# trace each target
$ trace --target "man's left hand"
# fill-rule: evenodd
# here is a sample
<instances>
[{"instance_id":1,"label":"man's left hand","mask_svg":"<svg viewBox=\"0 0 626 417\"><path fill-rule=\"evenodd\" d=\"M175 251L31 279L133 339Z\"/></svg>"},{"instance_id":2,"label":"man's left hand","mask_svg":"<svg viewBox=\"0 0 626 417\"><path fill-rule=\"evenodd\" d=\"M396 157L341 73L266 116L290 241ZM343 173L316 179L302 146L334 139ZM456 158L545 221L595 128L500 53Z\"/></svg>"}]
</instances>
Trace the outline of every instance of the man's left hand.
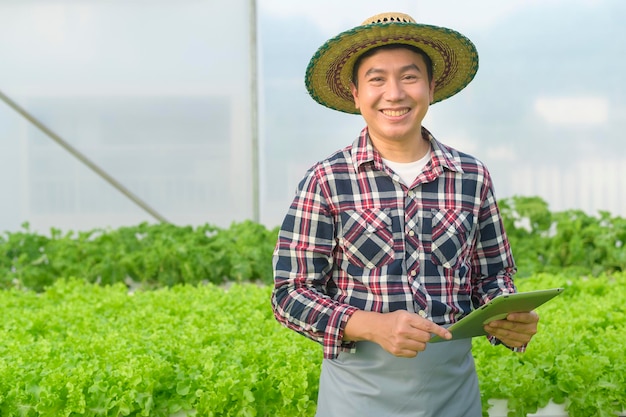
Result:
<instances>
[{"instance_id":1,"label":"man's left hand","mask_svg":"<svg viewBox=\"0 0 626 417\"><path fill-rule=\"evenodd\" d=\"M525 346L537 332L537 324L539 320L539 315L534 311L529 312L509 313L506 319L493 321L485 325L486 332L500 340L509 347L514 348Z\"/></svg>"}]
</instances>

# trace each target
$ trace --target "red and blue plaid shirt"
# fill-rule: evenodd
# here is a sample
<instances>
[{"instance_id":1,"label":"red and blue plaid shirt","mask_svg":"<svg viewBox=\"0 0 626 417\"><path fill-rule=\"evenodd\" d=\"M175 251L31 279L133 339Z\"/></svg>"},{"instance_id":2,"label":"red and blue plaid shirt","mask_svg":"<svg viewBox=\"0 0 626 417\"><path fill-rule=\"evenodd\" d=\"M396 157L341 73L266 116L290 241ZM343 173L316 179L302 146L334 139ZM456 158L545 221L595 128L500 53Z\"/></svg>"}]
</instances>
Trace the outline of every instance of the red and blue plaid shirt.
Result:
<instances>
[{"instance_id":1,"label":"red and blue plaid shirt","mask_svg":"<svg viewBox=\"0 0 626 417\"><path fill-rule=\"evenodd\" d=\"M325 358L334 358L342 351L353 351L355 344L343 341L343 330L348 319L357 309L384 313L402 309L419 313L442 325L454 323L475 308L500 294L516 292L513 280L515 266L497 205L489 172L479 160L439 143L425 128L422 133L431 146L431 159L410 187L405 186L399 176L384 164L379 153L373 148L366 127L354 143L313 166L302 181L282 225L274 255L275 285L271 300L275 316L282 324L322 344Z\"/></svg>"}]
</instances>

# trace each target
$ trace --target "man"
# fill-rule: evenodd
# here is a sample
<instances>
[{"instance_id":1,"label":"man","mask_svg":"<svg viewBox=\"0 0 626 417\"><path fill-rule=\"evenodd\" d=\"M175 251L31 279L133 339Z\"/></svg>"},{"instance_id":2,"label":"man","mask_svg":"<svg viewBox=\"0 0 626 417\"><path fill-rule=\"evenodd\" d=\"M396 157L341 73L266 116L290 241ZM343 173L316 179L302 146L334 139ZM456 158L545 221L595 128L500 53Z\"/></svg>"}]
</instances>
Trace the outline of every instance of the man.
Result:
<instances>
[{"instance_id":1,"label":"man","mask_svg":"<svg viewBox=\"0 0 626 417\"><path fill-rule=\"evenodd\" d=\"M421 124L431 104L456 94L472 80L479 66L475 46L464 36L449 29L417 24L408 14L388 13L376 16L326 42L312 58L306 73L306 87L313 98L324 106L348 113L360 113L367 124L353 144L313 166L299 185L297 194L283 222L274 256L275 285L271 301L276 317L282 324L324 345L317 411L317 417L345 416L481 416L481 405L470 339L454 340L428 346L431 335L452 338L446 327L496 296L516 291L512 277L516 270L496 202L489 172L479 160L439 143ZM538 316L535 312L514 313L485 327L492 342L522 351L537 329Z\"/></svg>"}]
</instances>

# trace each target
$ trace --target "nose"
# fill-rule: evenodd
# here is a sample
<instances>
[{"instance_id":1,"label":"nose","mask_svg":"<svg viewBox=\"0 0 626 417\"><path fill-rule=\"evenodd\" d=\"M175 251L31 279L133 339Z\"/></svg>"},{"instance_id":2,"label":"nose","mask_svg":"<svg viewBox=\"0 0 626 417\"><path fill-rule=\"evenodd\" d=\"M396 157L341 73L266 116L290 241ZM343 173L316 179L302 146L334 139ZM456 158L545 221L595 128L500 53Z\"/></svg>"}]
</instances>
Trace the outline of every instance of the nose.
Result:
<instances>
[{"instance_id":1,"label":"nose","mask_svg":"<svg viewBox=\"0 0 626 417\"><path fill-rule=\"evenodd\" d=\"M405 95L404 89L400 79L394 77L389 79L387 83L387 87L385 91L385 96L386 100L394 102L403 99Z\"/></svg>"}]
</instances>

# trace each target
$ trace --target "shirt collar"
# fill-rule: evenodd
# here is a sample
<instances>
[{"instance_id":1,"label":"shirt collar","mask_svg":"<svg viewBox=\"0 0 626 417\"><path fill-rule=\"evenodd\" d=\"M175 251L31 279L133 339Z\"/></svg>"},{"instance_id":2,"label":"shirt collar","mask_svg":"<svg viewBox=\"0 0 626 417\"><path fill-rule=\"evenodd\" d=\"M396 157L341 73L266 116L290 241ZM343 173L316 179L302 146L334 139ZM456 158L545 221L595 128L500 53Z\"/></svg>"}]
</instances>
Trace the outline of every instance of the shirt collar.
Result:
<instances>
[{"instance_id":1,"label":"shirt collar","mask_svg":"<svg viewBox=\"0 0 626 417\"><path fill-rule=\"evenodd\" d=\"M361 132L359 136L353 143L351 153L354 166L357 171L365 164L372 164L377 170L383 170L383 164L381 155L374 147L370 139L367 126ZM432 169L436 169L441 166L455 172L464 173L460 161L452 153L450 148L437 141L431 133L426 128L422 127L422 137L430 142L431 146L431 159Z\"/></svg>"},{"instance_id":2,"label":"shirt collar","mask_svg":"<svg viewBox=\"0 0 626 417\"><path fill-rule=\"evenodd\" d=\"M434 137L426 128L422 127L422 133L423 137L429 140L431 144L431 152L432 156L431 160L432 164L432 168L443 167L451 171L462 173L464 172L459 158L454 156L450 147L447 146L436 140Z\"/></svg>"},{"instance_id":3,"label":"shirt collar","mask_svg":"<svg viewBox=\"0 0 626 417\"><path fill-rule=\"evenodd\" d=\"M359 171L360 167L367 164L373 164L376 169L382 170L382 159L378 151L374 147L370 139L367 126L362 130L358 138L353 143L351 151L353 163L356 171Z\"/></svg>"}]
</instances>

